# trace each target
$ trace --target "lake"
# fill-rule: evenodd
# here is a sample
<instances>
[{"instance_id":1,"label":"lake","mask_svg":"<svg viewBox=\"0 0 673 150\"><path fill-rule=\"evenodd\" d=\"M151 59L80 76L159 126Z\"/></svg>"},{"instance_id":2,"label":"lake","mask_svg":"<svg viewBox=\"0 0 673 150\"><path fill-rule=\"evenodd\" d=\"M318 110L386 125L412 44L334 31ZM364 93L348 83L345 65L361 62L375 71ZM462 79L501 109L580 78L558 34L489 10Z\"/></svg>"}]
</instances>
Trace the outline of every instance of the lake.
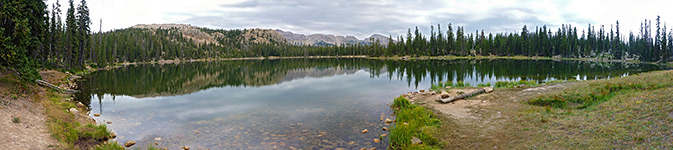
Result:
<instances>
[{"instance_id":1,"label":"lake","mask_svg":"<svg viewBox=\"0 0 673 150\"><path fill-rule=\"evenodd\" d=\"M441 81L464 82L474 85L489 83L494 86L497 81L535 80L541 83L552 80L588 80L621 77L642 72L665 69L656 65L578 61L528 60L424 60L408 61L354 59L293 59L217 61L174 64L157 64L135 65L94 72L78 81L80 93L76 94L77 100L91 107L90 114L101 113L101 117L94 117L97 122L112 121L107 127L119 135L116 139L121 143L131 140L138 142L137 146L144 147L157 142L159 147L174 149L184 146L200 149L294 149L327 149L344 148L349 149L370 148L385 149L389 143L386 136L379 144L372 141L382 134L389 134L381 127L391 127L380 120L381 116L394 120L389 104L401 94L429 88L433 84ZM364 128L369 130L367 134L360 133Z\"/></svg>"}]
</instances>

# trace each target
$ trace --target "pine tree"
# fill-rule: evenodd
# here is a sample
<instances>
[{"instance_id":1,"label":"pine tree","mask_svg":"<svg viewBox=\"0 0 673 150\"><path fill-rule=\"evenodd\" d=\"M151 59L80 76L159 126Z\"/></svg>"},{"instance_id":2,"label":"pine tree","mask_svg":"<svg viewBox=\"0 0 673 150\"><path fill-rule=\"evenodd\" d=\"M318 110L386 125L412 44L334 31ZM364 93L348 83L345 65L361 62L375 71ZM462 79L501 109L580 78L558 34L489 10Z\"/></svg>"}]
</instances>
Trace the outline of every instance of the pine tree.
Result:
<instances>
[{"instance_id":1,"label":"pine tree","mask_svg":"<svg viewBox=\"0 0 673 150\"><path fill-rule=\"evenodd\" d=\"M74 59L76 59L78 55L78 43L77 24L75 16L75 8L73 2L73 0L69 0L69 7L67 11L66 23L65 44L64 50L66 51L65 58L64 57L66 64L66 69L70 69L74 65L75 68L79 68L81 66L76 66Z\"/></svg>"},{"instance_id":2,"label":"pine tree","mask_svg":"<svg viewBox=\"0 0 673 150\"><path fill-rule=\"evenodd\" d=\"M59 0L57 0L56 3L52 4L51 18L50 29L50 33L49 54L51 61L49 62L54 63L55 63L59 62L62 56L61 52L62 48L62 36L63 34L61 18L60 13L61 15L60 5Z\"/></svg>"},{"instance_id":3,"label":"pine tree","mask_svg":"<svg viewBox=\"0 0 673 150\"><path fill-rule=\"evenodd\" d=\"M90 27L91 21L89 17L89 10L87 4L85 0L81 0L80 3L77 8L77 14L76 16L78 29L77 27L77 36L79 49L78 51L79 55L79 59L78 64L80 66L84 65L85 53L86 52L88 52L87 48L89 47L88 45L90 38Z\"/></svg>"}]
</instances>

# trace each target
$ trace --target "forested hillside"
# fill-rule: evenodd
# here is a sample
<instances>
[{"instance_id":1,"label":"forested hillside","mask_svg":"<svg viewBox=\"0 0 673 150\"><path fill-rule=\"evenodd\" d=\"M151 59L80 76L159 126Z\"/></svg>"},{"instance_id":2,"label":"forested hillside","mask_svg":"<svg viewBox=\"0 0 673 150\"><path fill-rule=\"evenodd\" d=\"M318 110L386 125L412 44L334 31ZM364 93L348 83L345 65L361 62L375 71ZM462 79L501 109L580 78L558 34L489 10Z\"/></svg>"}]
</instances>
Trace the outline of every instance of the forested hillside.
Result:
<instances>
[{"instance_id":1,"label":"forested hillside","mask_svg":"<svg viewBox=\"0 0 673 150\"><path fill-rule=\"evenodd\" d=\"M92 61L100 65L105 65L117 62L146 62L160 60L187 59L218 58L241 57L251 56L253 48L258 45L263 45L278 46L286 43L282 37L273 31L256 29L236 30L215 30L186 25L170 24L164 24L162 25L137 25L130 28L101 33L94 33L90 41L93 57Z\"/></svg>"}]
</instances>

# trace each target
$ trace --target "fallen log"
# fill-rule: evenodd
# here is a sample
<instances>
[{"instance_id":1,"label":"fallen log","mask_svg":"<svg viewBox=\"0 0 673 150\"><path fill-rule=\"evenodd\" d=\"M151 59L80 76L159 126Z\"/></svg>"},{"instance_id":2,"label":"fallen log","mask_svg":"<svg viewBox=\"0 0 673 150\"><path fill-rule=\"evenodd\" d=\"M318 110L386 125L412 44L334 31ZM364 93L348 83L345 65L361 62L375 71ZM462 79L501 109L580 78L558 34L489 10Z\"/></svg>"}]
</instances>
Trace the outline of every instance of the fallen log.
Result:
<instances>
[{"instance_id":1,"label":"fallen log","mask_svg":"<svg viewBox=\"0 0 673 150\"><path fill-rule=\"evenodd\" d=\"M40 85L48 87L56 90L61 92L68 93L73 93L77 92L76 90L61 88L59 87L42 80L36 79L36 82Z\"/></svg>"},{"instance_id":2,"label":"fallen log","mask_svg":"<svg viewBox=\"0 0 673 150\"><path fill-rule=\"evenodd\" d=\"M469 97L480 94L485 92L488 93L492 92L493 90L493 88L491 87L487 87L479 89L466 93L455 96L452 96L448 98L444 99L445 98L441 98L438 100L442 103L447 103L451 102L468 97Z\"/></svg>"}]
</instances>

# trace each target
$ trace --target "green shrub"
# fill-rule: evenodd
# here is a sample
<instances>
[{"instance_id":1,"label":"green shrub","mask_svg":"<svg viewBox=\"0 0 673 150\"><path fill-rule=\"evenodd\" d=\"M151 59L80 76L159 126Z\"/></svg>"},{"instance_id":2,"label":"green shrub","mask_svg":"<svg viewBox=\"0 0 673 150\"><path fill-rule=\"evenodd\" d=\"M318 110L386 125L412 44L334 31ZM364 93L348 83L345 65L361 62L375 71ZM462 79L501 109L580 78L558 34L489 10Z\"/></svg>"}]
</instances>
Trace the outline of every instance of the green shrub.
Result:
<instances>
[{"instance_id":1,"label":"green shrub","mask_svg":"<svg viewBox=\"0 0 673 150\"><path fill-rule=\"evenodd\" d=\"M396 125L390 129L390 147L393 149L438 149L443 146L433 135L439 128L441 122L431 111L427 110L423 107L411 104L406 98L399 97L394 100L394 104L392 106L396 115L395 121ZM412 136L418 138L424 143L416 145L411 143Z\"/></svg>"}]
</instances>

